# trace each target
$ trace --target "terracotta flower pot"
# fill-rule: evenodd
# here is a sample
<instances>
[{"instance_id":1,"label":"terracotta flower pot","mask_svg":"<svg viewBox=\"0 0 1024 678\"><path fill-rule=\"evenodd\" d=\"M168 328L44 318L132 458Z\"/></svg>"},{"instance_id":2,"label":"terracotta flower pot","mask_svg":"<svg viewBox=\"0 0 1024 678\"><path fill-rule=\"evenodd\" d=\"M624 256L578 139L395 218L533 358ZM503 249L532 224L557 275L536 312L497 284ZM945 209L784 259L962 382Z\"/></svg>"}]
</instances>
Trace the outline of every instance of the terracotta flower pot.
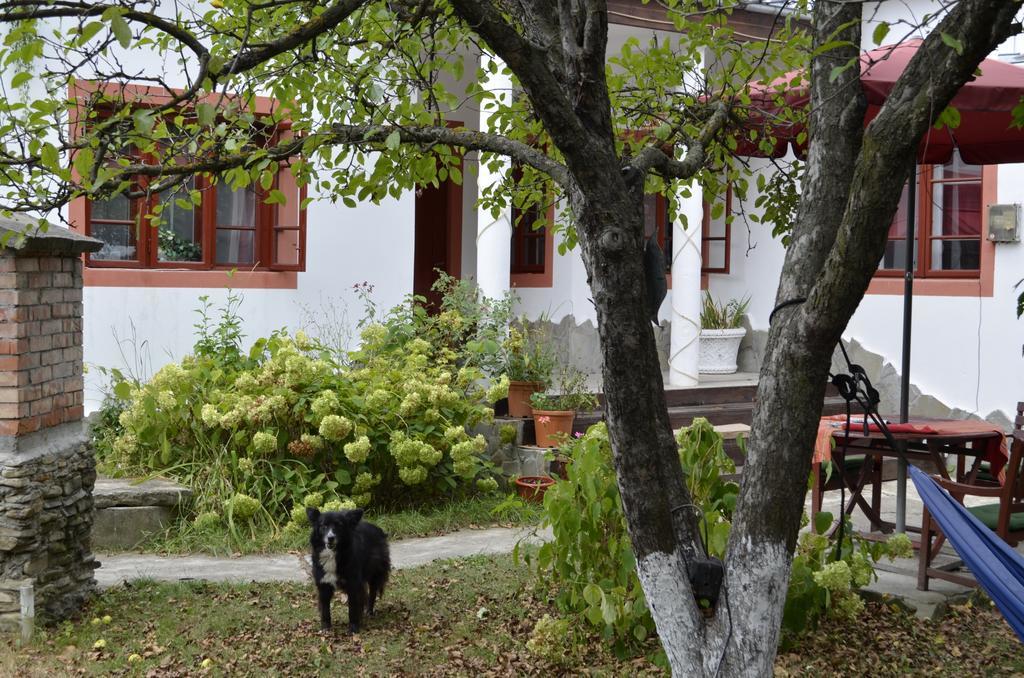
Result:
<instances>
[{"instance_id":1,"label":"terracotta flower pot","mask_svg":"<svg viewBox=\"0 0 1024 678\"><path fill-rule=\"evenodd\" d=\"M553 486L556 481L552 478L547 476L524 476L515 479L514 483L516 487L517 494L525 500L537 502L542 502L544 494L549 487Z\"/></svg>"},{"instance_id":2,"label":"terracotta flower pot","mask_svg":"<svg viewBox=\"0 0 1024 678\"><path fill-rule=\"evenodd\" d=\"M533 393L538 392L543 390L544 386L542 382L509 381L508 393L508 413L510 417L516 417L520 418L530 416L532 409L530 403L530 397Z\"/></svg>"},{"instance_id":3,"label":"terracotta flower pot","mask_svg":"<svg viewBox=\"0 0 1024 678\"><path fill-rule=\"evenodd\" d=\"M559 433L571 436L575 414L574 410L562 411L534 410L533 414L536 436L536 444L540 447L555 447L559 444L557 439L552 436Z\"/></svg>"}]
</instances>

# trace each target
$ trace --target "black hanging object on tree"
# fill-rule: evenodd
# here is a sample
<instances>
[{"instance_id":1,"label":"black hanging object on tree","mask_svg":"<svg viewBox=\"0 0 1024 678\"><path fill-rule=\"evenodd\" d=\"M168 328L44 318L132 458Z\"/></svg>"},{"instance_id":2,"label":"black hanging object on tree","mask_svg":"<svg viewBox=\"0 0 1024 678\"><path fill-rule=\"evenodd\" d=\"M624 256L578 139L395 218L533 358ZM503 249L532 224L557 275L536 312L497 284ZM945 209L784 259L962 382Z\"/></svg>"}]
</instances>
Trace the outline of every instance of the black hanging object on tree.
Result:
<instances>
[{"instance_id":1,"label":"black hanging object on tree","mask_svg":"<svg viewBox=\"0 0 1024 678\"><path fill-rule=\"evenodd\" d=\"M687 562L688 575L694 595L699 606L705 616L711 616L716 608L720 593L724 576L724 564L720 559L706 556L698 556Z\"/></svg>"},{"instance_id":2,"label":"black hanging object on tree","mask_svg":"<svg viewBox=\"0 0 1024 678\"><path fill-rule=\"evenodd\" d=\"M654 325L658 325L658 311L667 294L666 265L665 257L655 238L648 238L645 246L643 259L646 297L645 296L646 310L651 321Z\"/></svg>"}]
</instances>

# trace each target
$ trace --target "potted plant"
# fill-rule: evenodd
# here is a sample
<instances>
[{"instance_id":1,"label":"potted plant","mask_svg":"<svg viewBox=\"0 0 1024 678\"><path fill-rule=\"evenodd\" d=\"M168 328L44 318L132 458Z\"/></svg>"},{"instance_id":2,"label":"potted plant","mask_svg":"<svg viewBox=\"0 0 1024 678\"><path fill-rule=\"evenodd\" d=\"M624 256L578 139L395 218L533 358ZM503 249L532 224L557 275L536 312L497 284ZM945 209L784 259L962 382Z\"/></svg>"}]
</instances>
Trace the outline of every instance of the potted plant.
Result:
<instances>
[{"instance_id":1,"label":"potted plant","mask_svg":"<svg viewBox=\"0 0 1024 678\"><path fill-rule=\"evenodd\" d=\"M700 318L701 328L699 346L699 372L709 374L729 374L737 372L737 357L741 340L746 335L746 329L740 325L749 305L749 297L738 300L734 299L722 304L715 303L709 292L705 292Z\"/></svg>"},{"instance_id":2,"label":"potted plant","mask_svg":"<svg viewBox=\"0 0 1024 678\"><path fill-rule=\"evenodd\" d=\"M531 414L530 398L533 393L544 390L548 384L555 361L543 332L524 320L518 326L510 329L502 347L505 373L509 380L508 404L510 417L527 417Z\"/></svg>"},{"instance_id":3,"label":"potted plant","mask_svg":"<svg viewBox=\"0 0 1024 678\"><path fill-rule=\"evenodd\" d=\"M517 494L528 501L541 502L547 489L555 484L556 480L548 476L523 476L515 479L514 482Z\"/></svg>"},{"instance_id":4,"label":"potted plant","mask_svg":"<svg viewBox=\"0 0 1024 678\"><path fill-rule=\"evenodd\" d=\"M595 396L587 390L586 376L575 367L563 367L559 373L557 392L537 392L531 395L530 399L535 427L536 442L539 447L557 447L561 438L571 436L576 411L595 408L598 404Z\"/></svg>"}]
</instances>

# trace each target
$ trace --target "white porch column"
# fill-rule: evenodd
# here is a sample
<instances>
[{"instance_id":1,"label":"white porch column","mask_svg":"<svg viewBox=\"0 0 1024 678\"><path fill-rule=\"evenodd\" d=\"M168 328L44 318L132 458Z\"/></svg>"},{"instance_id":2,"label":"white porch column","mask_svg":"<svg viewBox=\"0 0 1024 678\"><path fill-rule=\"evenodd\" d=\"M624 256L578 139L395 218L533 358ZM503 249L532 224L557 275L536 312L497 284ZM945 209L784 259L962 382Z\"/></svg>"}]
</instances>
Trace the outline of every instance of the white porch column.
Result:
<instances>
[{"instance_id":1,"label":"white porch column","mask_svg":"<svg viewBox=\"0 0 1024 678\"><path fill-rule=\"evenodd\" d=\"M477 281L483 294L492 298L501 298L510 288L511 207L505 208L496 220L489 208L478 207L476 248L477 252ZM479 130L485 132L493 129L488 120L499 104L508 102L512 94L512 78L504 73L504 64L501 60L483 53L480 58L481 68L488 78L484 86L495 94L498 101L490 100L484 101L480 111ZM485 188L500 182L509 166L508 159L502 159L501 165L493 171L478 161L477 181L478 195ZM497 72L492 73L492 63L497 66Z\"/></svg>"},{"instance_id":2,"label":"white porch column","mask_svg":"<svg viewBox=\"0 0 1024 678\"><path fill-rule=\"evenodd\" d=\"M679 386L695 386L698 382L698 367L701 296L701 234L703 215L703 197L701 188L695 184L691 189L690 198L680 196L679 205L680 216L673 224L673 247L671 268L672 286L670 293L671 315L670 323L671 335L669 358L669 384ZM686 216L687 228L683 226L682 214Z\"/></svg>"}]
</instances>

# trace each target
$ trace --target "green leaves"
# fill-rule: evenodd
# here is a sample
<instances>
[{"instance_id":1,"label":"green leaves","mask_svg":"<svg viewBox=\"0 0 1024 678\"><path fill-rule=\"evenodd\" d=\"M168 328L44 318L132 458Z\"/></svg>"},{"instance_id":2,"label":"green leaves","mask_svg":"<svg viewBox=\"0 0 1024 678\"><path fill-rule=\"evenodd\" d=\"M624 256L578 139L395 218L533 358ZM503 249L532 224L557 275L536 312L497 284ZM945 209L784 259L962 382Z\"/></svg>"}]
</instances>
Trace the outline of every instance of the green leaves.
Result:
<instances>
[{"instance_id":1,"label":"green leaves","mask_svg":"<svg viewBox=\"0 0 1024 678\"><path fill-rule=\"evenodd\" d=\"M945 44L951 48L959 55L963 55L964 47L962 41L946 32L940 32L940 36L944 44Z\"/></svg>"},{"instance_id":2,"label":"green leaves","mask_svg":"<svg viewBox=\"0 0 1024 678\"><path fill-rule=\"evenodd\" d=\"M859 63L859 58L855 57L849 60L844 64L832 68L829 73L829 83L833 82L841 76L846 71L855 65Z\"/></svg>"},{"instance_id":3,"label":"green leaves","mask_svg":"<svg viewBox=\"0 0 1024 678\"><path fill-rule=\"evenodd\" d=\"M15 74L12 78L10 83L11 87L17 89L31 80L33 76L32 72L23 71Z\"/></svg>"},{"instance_id":4,"label":"green leaves","mask_svg":"<svg viewBox=\"0 0 1024 678\"><path fill-rule=\"evenodd\" d=\"M199 124L208 127L214 126L217 114L217 110L212 104L204 102L196 104L196 113Z\"/></svg>"},{"instance_id":5,"label":"green leaves","mask_svg":"<svg viewBox=\"0 0 1024 678\"><path fill-rule=\"evenodd\" d=\"M132 388L132 384L127 381L121 381L115 385L113 390L116 397L122 400L128 400L130 397Z\"/></svg>"},{"instance_id":6,"label":"green leaves","mask_svg":"<svg viewBox=\"0 0 1024 678\"><path fill-rule=\"evenodd\" d=\"M961 123L961 114L954 106L947 106L940 114L937 119L934 126L935 129L942 129L947 127L951 129L955 129L959 127Z\"/></svg>"},{"instance_id":7,"label":"green leaves","mask_svg":"<svg viewBox=\"0 0 1024 678\"><path fill-rule=\"evenodd\" d=\"M886 22L880 22L875 28L872 34L872 39L875 45L881 45L890 31L890 25Z\"/></svg>"},{"instance_id":8,"label":"green leaves","mask_svg":"<svg viewBox=\"0 0 1024 678\"><path fill-rule=\"evenodd\" d=\"M109 19L110 28L121 47L126 49L130 46L133 37L130 27L123 17L119 14L112 14Z\"/></svg>"}]
</instances>

